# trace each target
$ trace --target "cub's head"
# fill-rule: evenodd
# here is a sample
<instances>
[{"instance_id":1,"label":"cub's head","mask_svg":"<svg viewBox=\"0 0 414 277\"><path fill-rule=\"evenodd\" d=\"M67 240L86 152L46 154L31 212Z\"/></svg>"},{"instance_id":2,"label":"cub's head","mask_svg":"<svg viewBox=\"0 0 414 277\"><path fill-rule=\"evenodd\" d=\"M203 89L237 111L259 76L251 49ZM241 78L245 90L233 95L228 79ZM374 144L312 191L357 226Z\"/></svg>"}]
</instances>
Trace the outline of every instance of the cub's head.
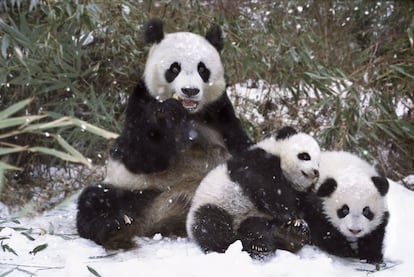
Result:
<instances>
[{"instance_id":1,"label":"cub's head","mask_svg":"<svg viewBox=\"0 0 414 277\"><path fill-rule=\"evenodd\" d=\"M284 127L278 131L277 135L264 140L258 143L256 147L259 147L272 154L280 157L280 163L281 169L285 177L291 182L294 189L298 191L306 191L317 182L319 175L319 163L320 149L319 145L313 137L304 133L299 133L294 129L290 127Z\"/></svg>"},{"instance_id":2,"label":"cub's head","mask_svg":"<svg viewBox=\"0 0 414 277\"><path fill-rule=\"evenodd\" d=\"M323 207L323 211L325 215L335 228L339 231L350 241L354 241L370 233L378 227L389 215L387 208L385 197L389 188L389 184L386 178L380 177L373 168L367 163L348 153L342 152L330 152L322 153L320 167L321 177L316 194L322 198Z\"/></svg>"},{"instance_id":3,"label":"cub's head","mask_svg":"<svg viewBox=\"0 0 414 277\"><path fill-rule=\"evenodd\" d=\"M172 97L177 98L190 113L194 113L202 109L204 105L213 102L222 94L225 89L224 69L220 57L219 52L223 47L223 38L221 28L217 26L211 28L207 33L205 37L189 32L180 32L164 34L162 21L156 19L152 19L144 26L144 39L146 43L152 43L153 45L148 55L144 73L145 82L150 94L162 101Z\"/></svg>"}]
</instances>

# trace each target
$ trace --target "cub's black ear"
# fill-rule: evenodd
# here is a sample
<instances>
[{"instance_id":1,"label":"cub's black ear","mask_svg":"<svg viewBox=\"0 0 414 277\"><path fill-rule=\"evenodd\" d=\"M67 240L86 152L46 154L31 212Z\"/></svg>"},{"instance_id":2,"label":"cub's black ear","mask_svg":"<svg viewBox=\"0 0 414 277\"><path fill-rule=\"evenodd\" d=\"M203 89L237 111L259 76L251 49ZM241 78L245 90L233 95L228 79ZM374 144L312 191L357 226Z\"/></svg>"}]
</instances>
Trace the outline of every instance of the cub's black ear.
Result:
<instances>
[{"instance_id":1,"label":"cub's black ear","mask_svg":"<svg viewBox=\"0 0 414 277\"><path fill-rule=\"evenodd\" d=\"M144 26L143 33L144 42L148 44L153 43L158 43L164 38L163 23L160 19L156 18L154 18L146 22Z\"/></svg>"},{"instance_id":2,"label":"cub's black ear","mask_svg":"<svg viewBox=\"0 0 414 277\"><path fill-rule=\"evenodd\" d=\"M316 193L318 197L327 197L331 195L336 189L337 187L337 183L334 179L330 178L328 178L323 182Z\"/></svg>"},{"instance_id":3,"label":"cub's black ear","mask_svg":"<svg viewBox=\"0 0 414 277\"><path fill-rule=\"evenodd\" d=\"M282 128L277 132L276 139L276 140L280 140L285 139L296 134L297 134L297 132L293 127L287 126Z\"/></svg>"},{"instance_id":4,"label":"cub's black ear","mask_svg":"<svg viewBox=\"0 0 414 277\"><path fill-rule=\"evenodd\" d=\"M383 177L377 176L375 176L371 178L371 179L381 195L381 196L385 196L388 192L389 188L389 184L387 179Z\"/></svg>"},{"instance_id":5,"label":"cub's black ear","mask_svg":"<svg viewBox=\"0 0 414 277\"><path fill-rule=\"evenodd\" d=\"M220 26L216 25L214 25L208 30L205 36L205 37L217 50L219 52L223 49L224 45L224 42L222 30Z\"/></svg>"}]
</instances>

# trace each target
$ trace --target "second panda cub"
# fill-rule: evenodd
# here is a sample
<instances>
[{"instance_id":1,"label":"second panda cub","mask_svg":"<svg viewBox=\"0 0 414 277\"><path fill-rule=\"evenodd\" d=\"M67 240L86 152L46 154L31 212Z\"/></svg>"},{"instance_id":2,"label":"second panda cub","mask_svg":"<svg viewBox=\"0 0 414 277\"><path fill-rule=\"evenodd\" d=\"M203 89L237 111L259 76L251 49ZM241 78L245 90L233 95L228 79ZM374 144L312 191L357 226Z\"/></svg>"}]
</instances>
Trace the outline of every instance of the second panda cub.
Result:
<instances>
[{"instance_id":1,"label":"second panda cub","mask_svg":"<svg viewBox=\"0 0 414 277\"><path fill-rule=\"evenodd\" d=\"M350 153L339 151L321 152L320 165L320 177L315 189L315 194L309 193L303 202L306 222L310 225L312 243L331 254L346 257L358 258L373 263L382 262L383 258L382 250L385 231L389 217L386 200L389 184L386 178L380 176L374 168L369 163Z\"/></svg>"},{"instance_id":2,"label":"second panda cub","mask_svg":"<svg viewBox=\"0 0 414 277\"><path fill-rule=\"evenodd\" d=\"M230 245L237 240L241 240L243 247L253 258L264 258L274 253L278 249L284 249L293 252L297 251L309 240L309 231L308 226L302 218L299 208L299 200L318 179L319 173L318 168L320 149L318 143L309 135L302 133L297 133L292 127L284 127L276 135L263 140L247 150L237 153L225 163L220 165L211 171L202 181L195 194L187 219L187 234L206 252L225 252Z\"/></svg>"}]
</instances>

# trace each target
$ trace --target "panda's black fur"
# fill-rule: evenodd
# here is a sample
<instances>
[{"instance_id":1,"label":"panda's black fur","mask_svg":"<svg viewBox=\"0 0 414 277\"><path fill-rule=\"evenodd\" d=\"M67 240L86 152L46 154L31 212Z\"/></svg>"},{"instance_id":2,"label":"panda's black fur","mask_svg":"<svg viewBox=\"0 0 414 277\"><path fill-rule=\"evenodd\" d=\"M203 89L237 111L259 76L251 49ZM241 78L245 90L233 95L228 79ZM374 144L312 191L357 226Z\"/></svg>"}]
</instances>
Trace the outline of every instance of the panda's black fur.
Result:
<instances>
[{"instance_id":1,"label":"panda's black fur","mask_svg":"<svg viewBox=\"0 0 414 277\"><path fill-rule=\"evenodd\" d=\"M204 56L200 49L192 49L187 53L177 49L177 53L184 55L164 73L159 71L164 60L151 56L152 60L146 64L154 67L146 71L145 79L138 82L128 101L124 127L121 134L113 143L107 168L107 176L102 183L86 187L78 198L77 229L80 236L92 240L108 249L129 248L135 246L133 236L151 236L157 233L167 236L186 236L185 221L192 197L199 183L208 171L234 154L246 148L252 144L235 113L232 105L225 91L224 75L218 53L223 46L221 28L214 26L207 34L206 38L190 33L175 33L164 35L161 20L151 20L144 26L144 41L156 44L152 47L159 47L167 38L172 41L166 49L158 49L158 56L164 51L174 51L174 47L193 47L186 42L174 44L181 37L197 42L211 53ZM182 93L188 94L184 100L177 100L165 89L174 84L174 79L181 73L177 70L179 66L189 66L195 63L194 74L178 84L183 84ZM152 77L160 79L164 88L157 91L157 84L151 84ZM204 94L201 99L193 100L196 95L204 89ZM198 85L198 88L188 88L185 82ZM149 55L157 55L151 50ZM194 55L189 55L194 50Z\"/></svg>"},{"instance_id":2,"label":"panda's black fur","mask_svg":"<svg viewBox=\"0 0 414 277\"><path fill-rule=\"evenodd\" d=\"M386 197L389 186L387 179L378 175L374 168L354 155L346 152L323 152L321 156L320 167L321 176L314 193L310 193L301 201L304 218L311 230L311 242L315 245L331 254L343 257L357 258L372 263L379 263L383 261L383 241L389 218L389 214L386 204ZM348 217L353 217L356 222L365 222L365 225L360 223L351 228L350 224L339 227L340 221Z\"/></svg>"},{"instance_id":3,"label":"panda's black fur","mask_svg":"<svg viewBox=\"0 0 414 277\"><path fill-rule=\"evenodd\" d=\"M250 148L233 156L225 163L212 170L203 180L197 190L193 200L187 220L187 231L191 239L195 241L204 252L224 252L235 240L241 240L243 247L253 258L263 258L273 254L276 249L284 249L294 252L298 251L307 241L309 234L307 224L303 221L299 203L302 193L306 192L317 179L318 175L318 163L319 147L314 139L289 127L285 127L279 131L277 136L268 138Z\"/></svg>"}]
</instances>

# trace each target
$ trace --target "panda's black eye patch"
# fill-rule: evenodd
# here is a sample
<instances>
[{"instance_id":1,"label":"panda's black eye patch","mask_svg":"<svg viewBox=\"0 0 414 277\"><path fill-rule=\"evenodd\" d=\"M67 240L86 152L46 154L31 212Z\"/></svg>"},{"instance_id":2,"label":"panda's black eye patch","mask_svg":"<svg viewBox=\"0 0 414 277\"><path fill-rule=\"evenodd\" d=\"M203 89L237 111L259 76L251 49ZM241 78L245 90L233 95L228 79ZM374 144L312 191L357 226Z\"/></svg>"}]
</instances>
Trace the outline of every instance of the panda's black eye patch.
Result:
<instances>
[{"instance_id":1,"label":"panda's black eye patch","mask_svg":"<svg viewBox=\"0 0 414 277\"><path fill-rule=\"evenodd\" d=\"M373 220L374 216L374 214L368 206L367 206L363 208L362 214L369 220Z\"/></svg>"},{"instance_id":2,"label":"panda's black eye patch","mask_svg":"<svg viewBox=\"0 0 414 277\"><path fill-rule=\"evenodd\" d=\"M349 213L349 206L345 204L341 207L341 208L337 210L337 214L339 218L343 218L346 217Z\"/></svg>"},{"instance_id":3,"label":"panda's black eye patch","mask_svg":"<svg viewBox=\"0 0 414 277\"><path fill-rule=\"evenodd\" d=\"M168 83L170 83L178 76L181 71L181 67L179 63L175 62L170 65L170 67L166 70L165 74L165 78Z\"/></svg>"},{"instance_id":4,"label":"panda's black eye patch","mask_svg":"<svg viewBox=\"0 0 414 277\"><path fill-rule=\"evenodd\" d=\"M311 160L311 158L309 154L305 152L301 153L300 152L297 156L299 160L303 160L307 161Z\"/></svg>"},{"instance_id":5,"label":"panda's black eye patch","mask_svg":"<svg viewBox=\"0 0 414 277\"><path fill-rule=\"evenodd\" d=\"M208 82L209 80L210 75L210 71L203 62L199 62L197 68L198 72L200 76L204 82Z\"/></svg>"}]
</instances>

